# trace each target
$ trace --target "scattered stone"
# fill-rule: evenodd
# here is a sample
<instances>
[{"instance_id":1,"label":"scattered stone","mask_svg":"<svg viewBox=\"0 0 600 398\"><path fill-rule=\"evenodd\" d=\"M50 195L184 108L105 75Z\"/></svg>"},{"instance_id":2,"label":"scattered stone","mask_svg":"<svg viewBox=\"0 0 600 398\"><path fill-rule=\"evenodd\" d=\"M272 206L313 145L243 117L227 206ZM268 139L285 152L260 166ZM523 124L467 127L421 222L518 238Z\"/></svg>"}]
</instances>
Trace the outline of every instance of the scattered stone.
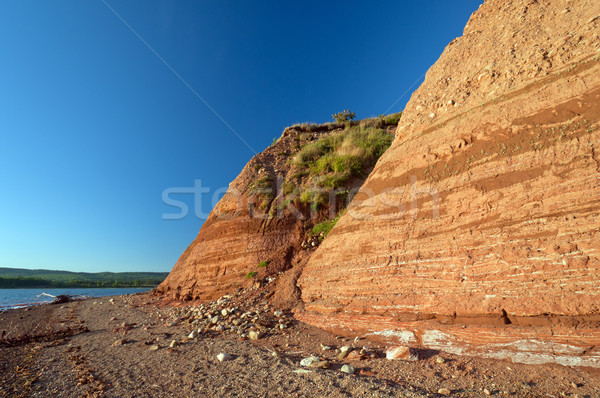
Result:
<instances>
[{"instance_id":1,"label":"scattered stone","mask_svg":"<svg viewBox=\"0 0 600 398\"><path fill-rule=\"evenodd\" d=\"M439 356L437 358L436 356L436 361L438 364L442 364L446 362L446 361L443 357Z\"/></svg>"},{"instance_id":2,"label":"scattered stone","mask_svg":"<svg viewBox=\"0 0 600 398\"><path fill-rule=\"evenodd\" d=\"M111 316L110 321L115 321L118 319L116 317L112 317Z\"/></svg>"},{"instance_id":3,"label":"scattered stone","mask_svg":"<svg viewBox=\"0 0 600 398\"><path fill-rule=\"evenodd\" d=\"M326 351L331 350L331 347L326 345L323 345L321 342L321 347L323 351Z\"/></svg>"},{"instance_id":4,"label":"scattered stone","mask_svg":"<svg viewBox=\"0 0 600 398\"><path fill-rule=\"evenodd\" d=\"M491 392L486 388L485 387L483 391L484 393L484 394L489 396L490 394L491 396Z\"/></svg>"},{"instance_id":5,"label":"scattered stone","mask_svg":"<svg viewBox=\"0 0 600 398\"><path fill-rule=\"evenodd\" d=\"M274 311L274 316L278 317L282 317L284 315L283 311Z\"/></svg>"},{"instance_id":6,"label":"scattered stone","mask_svg":"<svg viewBox=\"0 0 600 398\"><path fill-rule=\"evenodd\" d=\"M193 339L197 338L198 334L199 333L195 330L193 330L188 336L189 339Z\"/></svg>"},{"instance_id":7,"label":"scattered stone","mask_svg":"<svg viewBox=\"0 0 600 398\"><path fill-rule=\"evenodd\" d=\"M346 364L342 366L341 371L342 372L349 374L353 374L355 372L355 368L353 366Z\"/></svg>"},{"instance_id":8,"label":"scattered stone","mask_svg":"<svg viewBox=\"0 0 600 398\"><path fill-rule=\"evenodd\" d=\"M115 346L123 345L127 344L128 341L125 339L119 339L115 341L112 345Z\"/></svg>"},{"instance_id":9,"label":"scattered stone","mask_svg":"<svg viewBox=\"0 0 600 398\"><path fill-rule=\"evenodd\" d=\"M389 360L399 359L406 360L418 360L418 355L416 351L406 346L396 346L394 347L390 347L386 352L386 358Z\"/></svg>"},{"instance_id":10,"label":"scattered stone","mask_svg":"<svg viewBox=\"0 0 600 398\"><path fill-rule=\"evenodd\" d=\"M223 309L221 312L222 316L226 316L228 315L228 311L227 309Z\"/></svg>"},{"instance_id":11,"label":"scattered stone","mask_svg":"<svg viewBox=\"0 0 600 398\"><path fill-rule=\"evenodd\" d=\"M309 367L314 363L320 362L321 360L320 358L315 356L311 356L303 359L300 361L300 365L304 367Z\"/></svg>"},{"instance_id":12,"label":"scattered stone","mask_svg":"<svg viewBox=\"0 0 600 398\"><path fill-rule=\"evenodd\" d=\"M170 344L170 348L174 348L179 346L179 342L175 341L177 340L172 340Z\"/></svg>"},{"instance_id":13,"label":"scattered stone","mask_svg":"<svg viewBox=\"0 0 600 398\"><path fill-rule=\"evenodd\" d=\"M337 357L341 360L342 359L346 358L351 350L351 347L347 346L343 346L340 348L340 352Z\"/></svg>"},{"instance_id":14,"label":"scattered stone","mask_svg":"<svg viewBox=\"0 0 600 398\"><path fill-rule=\"evenodd\" d=\"M445 388L441 388L438 390L438 394L442 395L446 395L446 396L451 394L451 391L449 389Z\"/></svg>"},{"instance_id":15,"label":"scattered stone","mask_svg":"<svg viewBox=\"0 0 600 398\"><path fill-rule=\"evenodd\" d=\"M316 362L311 363L310 367L312 368L329 369L330 367L330 362L326 360L322 361Z\"/></svg>"},{"instance_id":16,"label":"scattered stone","mask_svg":"<svg viewBox=\"0 0 600 398\"><path fill-rule=\"evenodd\" d=\"M360 337L356 336L354 339L355 344L356 343L360 341Z\"/></svg>"},{"instance_id":17,"label":"scattered stone","mask_svg":"<svg viewBox=\"0 0 600 398\"><path fill-rule=\"evenodd\" d=\"M234 358L229 354L225 353L220 353L215 357L221 362L228 361Z\"/></svg>"},{"instance_id":18,"label":"scattered stone","mask_svg":"<svg viewBox=\"0 0 600 398\"><path fill-rule=\"evenodd\" d=\"M152 345L149 347L149 351L156 351L160 349L160 346L158 345Z\"/></svg>"},{"instance_id":19,"label":"scattered stone","mask_svg":"<svg viewBox=\"0 0 600 398\"><path fill-rule=\"evenodd\" d=\"M361 360L365 359L365 357L361 352L354 350L350 352L349 352L346 358L349 360Z\"/></svg>"},{"instance_id":20,"label":"scattered stone","mask_svg":"<svg viewBox=\"0 0 600 398\"><path fill-rule=\"evenodd\" d=\"M260 332L255 331L251 331L248 333L248 337L252 340L257 340L261 338L262 338L262 333Z\"/></svg>"},{"instance_id":21,"label":"scattered stone","mask_svg":"<svg viewBox=\"0 0 600 398\"><path fill-rule=\"evenodd\" d=\"M297 369L292 371L295 373L300 374L314 373L313 372L313 371L305 369Z\"/></svg>"},{"instance_id":22,"label":"scattered stone","mask_svg":"<svg viewBox=\"0 0 600 398\"><path fill-rule=\"evenodd\" d=\"M286 329L287 327L287 325L283 323L279 325L280 330Z\"/></svg>"}]
</instances>

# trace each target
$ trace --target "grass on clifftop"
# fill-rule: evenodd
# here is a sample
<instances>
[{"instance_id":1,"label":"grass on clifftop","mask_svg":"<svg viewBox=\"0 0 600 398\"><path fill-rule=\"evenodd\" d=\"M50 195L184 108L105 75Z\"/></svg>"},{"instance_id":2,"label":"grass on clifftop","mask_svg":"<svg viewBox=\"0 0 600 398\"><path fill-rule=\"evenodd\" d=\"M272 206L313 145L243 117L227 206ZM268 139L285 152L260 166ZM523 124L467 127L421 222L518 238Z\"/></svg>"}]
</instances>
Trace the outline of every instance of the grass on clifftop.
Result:
<instances>
[{"instance_id":1,"label":"grass on clifftop","mask_svg":"<svg viewBox=\"0 0 600 398\"><path fill-rule=\"evenodd\" d=\"M343 187L354 177L358 177L364 174L365 170L373 166L378 159L388 148L392 144L393 136L384 130L373 127L365 127L360 125L345 128L342 132L323 137L306 145L290 160L303 174L308 176L308 185L325 189L338 189ZM316 196L323 196L322 192L318 193L306 189L300 195L300 200L305 203L321 202L326 199Z\"/></svg>"}]
</instances>

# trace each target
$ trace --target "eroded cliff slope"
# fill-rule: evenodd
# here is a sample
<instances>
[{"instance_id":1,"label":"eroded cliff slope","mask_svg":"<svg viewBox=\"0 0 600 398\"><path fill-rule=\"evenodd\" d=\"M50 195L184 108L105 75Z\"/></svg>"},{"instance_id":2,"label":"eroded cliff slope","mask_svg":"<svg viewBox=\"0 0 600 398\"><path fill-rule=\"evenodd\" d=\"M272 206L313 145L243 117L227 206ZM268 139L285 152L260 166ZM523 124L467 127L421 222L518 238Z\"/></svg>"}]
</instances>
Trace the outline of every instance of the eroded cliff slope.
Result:
<instances>
[{"instance_id":1,"label":"eroded cliff slope","mask_svg":"<svg viewBox=\"0 0 600 398\"><path fill-rule=\"evenodd\" d=\"M524 362L554 362L571 365L600 366L600 257L600 2L592 0L514 1L488 0L471 16L462 36L450 43L406 107L392 147L382 156L348 211L309 260L299 280L305 310L297 312L300 319L327 329L454 352L512 359Z\"/></svg>"},{"instance_id":2,"label":"eroded cliff slope","mask_svg":"<svg viewBox=\"0 0 600 398\"><path fill-rule=\"evenodd\" d=\"M255 156L230 185L227 192L211 213L194 241L182 255L167 278L158 288L158 292L173 298L187 300L209 300L240 288L261 287L266 284L276 285L274 299L280 307L291 307L299 301L299 293L295 282L306 260L325 236L321 222L330 223L346 206L355 188L360 186L378 158L390 145L400 115L391 115L356 122L332 123L321 125L298 125L287 128L279 139L263 152Z\"/></svg>"}]
</instances>

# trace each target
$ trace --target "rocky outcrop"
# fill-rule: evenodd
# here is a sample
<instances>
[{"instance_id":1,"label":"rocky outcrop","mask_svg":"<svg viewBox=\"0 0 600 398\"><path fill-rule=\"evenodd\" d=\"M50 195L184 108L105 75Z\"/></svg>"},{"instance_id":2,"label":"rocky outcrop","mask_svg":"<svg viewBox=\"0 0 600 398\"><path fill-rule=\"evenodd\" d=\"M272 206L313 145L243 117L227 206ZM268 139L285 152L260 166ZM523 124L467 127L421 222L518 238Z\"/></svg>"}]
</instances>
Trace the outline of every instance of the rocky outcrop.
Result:
<instances>
[{"instance_id":1,"label":"rocky outcrop","mask_svg":"<svg viewBox=\"0 0 600 398\"><path fill-rule=\"evenodd\" d=\"M460 353L511 359L531 363L549 362L600 367L600 204L600 2L590 0L510 1L488 0L472 15L462 36L449 44L405 109L393 145L380 160L346 213L308 262L299 280L305 306L296 317L312 324L340 332Z\"/></svg>"},{"instance_id":2,"label":"rocky outcrop","mask_svg":"<svg viewBox=\"0 0 600 398\"><path fill-rule=\"evenodd\" d=\"M306 260L320 242L319 236L311 236L311 229L317 222L334 217L335 213L346 206L345 200L333 199L334 207L323 206L316 209L304 201L301 193L318 188L309 186L309 171L295 165L293 158L301 149L319 139L362 129L375 128L386 136L392 136L398 120L391 118L375 118L353 123L331 123L320 125L298 125L287 128L279 139L264 151L253 158L231 184L202 227L197 237L182 255L167 278L157 289L158 293L174 299L207 301L234 291L239 288L257 288L271 282L275 285L275 304L285 308L295 305L300 298L295 282ZM373 165L365 164L364 172L347 182L347 188L361 185Z\"/></svg>"}]
</instances>

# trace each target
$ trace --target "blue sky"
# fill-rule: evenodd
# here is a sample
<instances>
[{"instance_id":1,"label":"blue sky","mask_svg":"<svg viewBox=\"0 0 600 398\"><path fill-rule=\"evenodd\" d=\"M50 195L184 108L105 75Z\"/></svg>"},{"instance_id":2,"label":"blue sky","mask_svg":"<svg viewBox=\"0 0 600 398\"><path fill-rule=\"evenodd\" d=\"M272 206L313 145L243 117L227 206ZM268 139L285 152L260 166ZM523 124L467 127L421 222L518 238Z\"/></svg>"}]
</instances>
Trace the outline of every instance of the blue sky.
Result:
<instances>
[{"instance_id":1,"label":"blue sky","mask_svg":"<svg viewBox=\"0 0 600 398\"><path fill-rule=\"evenodd\" d=\"M75 271L169 271L181 253L195 237L203 222L191 212L182 220L163 220L163 214L178 212L161 201L163 190L174 187L192 187L196 179L213 192L233 180L256 151L264 150L289 125L303 121L328 122L334 112L349 108L360 118L401 111L411 93L398 100L437 59L447 44L457 36L482 1L436 1L327 2L120 0L20 0L0 2L0 212L0 267L61 269ZM245 145L192 91L190 87L224 119L250 146ZM168 67L112 12L109 6L167 63ZM204 212L212 207L210 194L201 201ZM192 206L192 195L180 195L176 197Z\"/></svg>"}]
</instances>

